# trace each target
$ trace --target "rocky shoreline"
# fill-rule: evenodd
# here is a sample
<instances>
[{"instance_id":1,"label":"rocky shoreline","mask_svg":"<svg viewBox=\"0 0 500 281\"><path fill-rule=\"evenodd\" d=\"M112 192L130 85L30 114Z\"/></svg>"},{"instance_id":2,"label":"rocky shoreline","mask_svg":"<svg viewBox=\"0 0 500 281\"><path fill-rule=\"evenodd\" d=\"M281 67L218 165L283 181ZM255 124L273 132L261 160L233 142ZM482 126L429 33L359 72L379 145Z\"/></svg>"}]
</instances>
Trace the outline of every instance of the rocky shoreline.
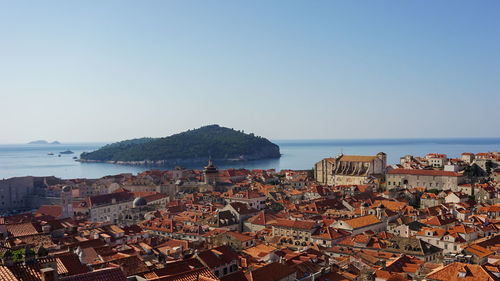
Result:
<instances>
[{"instance_id":1,"label":"rocky shoreline","mask_svg":"<svg viewBox=\"0 0 500 281\"><path fill-rule=\"evenodd\" d=\"M80 159L74 160L81 163L102 163L122 165L139 166L151 166L174 165L178 165L201 164L205 163L209 160L206 158L184 159L151 160L133 161L106 161L86 159ZM231 159L211 159L217 163L233 163L253 161L273 159L281 158L281 154L277 157L264 157L260 158L256 157L243 157Z\"/></svg>"}]
</instances>

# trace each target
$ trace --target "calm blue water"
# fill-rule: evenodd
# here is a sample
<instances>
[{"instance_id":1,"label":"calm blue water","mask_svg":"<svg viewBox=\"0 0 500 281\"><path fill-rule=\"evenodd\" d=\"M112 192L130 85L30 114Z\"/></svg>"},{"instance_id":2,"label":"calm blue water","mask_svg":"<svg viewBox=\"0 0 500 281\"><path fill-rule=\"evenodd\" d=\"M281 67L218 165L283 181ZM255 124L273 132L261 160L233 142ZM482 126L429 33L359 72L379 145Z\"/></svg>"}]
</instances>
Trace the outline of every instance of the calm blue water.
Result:
<instances>
[{"instance_id":1,"label":"calm blue water","mask_svg":"<svg viewBox=\"0 0 500 281\"><path fill-rule=\"evenodd\" d=\"M388 156L388 164L399 163L399 158L405 155L423 156L428 153L444 153L451 157L460 157L461 152L484 152L500 150L500 138L476 138L474 139L407 139L363 140L295 140L291 141L281 140L273 141L279 145L283 155L280 159L276 159L241 163L237 163L230 165L217 165L223 169L231 167L236 168L259 168L266 169L273 168L277 170L286 169L310 169L315 163L323 158L337 155L341 150L345 154L374 155L379 152L385 152ZM39 145L0 145L0 178L31 175L36 176L55 176L63 178L97 178L107 175L112 175L122 173L137 173L152 168L148 167L117 165L98 163L80 163L73 160L73 156L78 156L83 152L89 152L101 147L103 143L85 143L83 144ZM57 156L60 152L68 149L76 153L74 154ZM186 168L202 168L201 165ZM173 167L156 167L164 169L170 169ZM48 155L49 151L55 154L52 156Z\"/></svg>"}]
</instances>

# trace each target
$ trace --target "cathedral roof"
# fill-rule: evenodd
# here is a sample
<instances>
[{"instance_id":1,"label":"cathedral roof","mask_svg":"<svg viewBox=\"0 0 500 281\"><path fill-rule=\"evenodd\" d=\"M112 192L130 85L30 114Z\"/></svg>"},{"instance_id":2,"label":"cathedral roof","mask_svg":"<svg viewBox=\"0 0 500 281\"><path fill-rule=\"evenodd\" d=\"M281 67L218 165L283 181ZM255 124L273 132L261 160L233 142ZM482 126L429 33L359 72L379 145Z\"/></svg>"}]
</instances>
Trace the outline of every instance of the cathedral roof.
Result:
<instances>
[{"instance_id":1,"label":"cathedral roof","mask_svg":"<svg viewBox=\"0 0 500 281\"><path fill-rule=\"evenodd\" d=\"M134 199L133 203L133 207L138 207L147 205L147 201L142 197L136 197L138 198Z\"/></svg>"}]
</instances>

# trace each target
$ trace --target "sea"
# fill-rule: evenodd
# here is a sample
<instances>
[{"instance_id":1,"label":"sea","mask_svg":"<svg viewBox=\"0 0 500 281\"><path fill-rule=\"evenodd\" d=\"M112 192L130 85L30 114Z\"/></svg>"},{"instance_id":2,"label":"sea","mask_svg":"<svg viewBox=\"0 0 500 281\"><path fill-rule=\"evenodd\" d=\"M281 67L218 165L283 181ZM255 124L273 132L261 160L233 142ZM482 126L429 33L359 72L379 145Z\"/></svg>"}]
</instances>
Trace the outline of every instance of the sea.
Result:
<instances>
[{"instance_id":1,"label":"sea","mask_svg":"<svg viewBox=\"0 0 500 281\"><path fill-rule=\"evenodd\" d=\"M399 163L399 159L405 155L424 156L429 153L440 153L447 154L449 158L459 158L462 152L469 152L473 153L495 151L500 151L500 138L461 138L457 139L389 139L297 140L271 140L280 146L282 158L246 162L220 163L213 163L220 169L235 168L258 169L273 169L277 171L285 169L304 170L313 168L314 164L324 158L337 156L339 153L359 155L374 155L379 152L387 153L388 164L394 164ZM114 175L122 173L129 173L136 174L150 169L171 170L172 166L137 166L100 163L82 163L75 161L74 157L78 157L83 152L90 152L102 147L105 143L65 143L61 144L0 144L0 179L24 176L55 176L63 179L82 178L98 178L108 175ZM203 165L185 166L189 169L202 169ZM67 150L74 152L74 154L59 154Z\"/></svg>"}]
</instances>

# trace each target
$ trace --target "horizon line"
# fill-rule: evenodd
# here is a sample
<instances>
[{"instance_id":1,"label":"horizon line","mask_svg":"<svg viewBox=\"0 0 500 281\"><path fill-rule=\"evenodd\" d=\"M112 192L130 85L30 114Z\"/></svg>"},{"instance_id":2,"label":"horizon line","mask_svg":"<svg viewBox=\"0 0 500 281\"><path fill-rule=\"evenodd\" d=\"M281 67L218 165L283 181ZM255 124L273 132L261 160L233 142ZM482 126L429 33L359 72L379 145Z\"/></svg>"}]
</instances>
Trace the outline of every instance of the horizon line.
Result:
<instances>
[{"instance_id":1,"label":"horizon line","mask_svg":"<svg viewBox=\"0 0 500 281\"><path fill-rule=\"evenodd\" d=\"M403 137L381 138L296 138L298 139L280 138L275 139L269 138L265 138L271 141L354 141L373 140L377 141L394 140L464 140L481 139L500 140L500 136L495 137ZM81 141L77 142L71 141L69 142L59 141L58 140L59 144L51 144L50 142L46 144L31 144L28 142L4 143L0 143L0 145L17 145L50 146L58 146L68 144L68 145L81 144L109 144L129 140L144 138L149 138L147 137L136 137L138 138L133 138L115 141ZM149 137L152 138L162 138L160 137Z\"/></svg>"}]
</instances>

